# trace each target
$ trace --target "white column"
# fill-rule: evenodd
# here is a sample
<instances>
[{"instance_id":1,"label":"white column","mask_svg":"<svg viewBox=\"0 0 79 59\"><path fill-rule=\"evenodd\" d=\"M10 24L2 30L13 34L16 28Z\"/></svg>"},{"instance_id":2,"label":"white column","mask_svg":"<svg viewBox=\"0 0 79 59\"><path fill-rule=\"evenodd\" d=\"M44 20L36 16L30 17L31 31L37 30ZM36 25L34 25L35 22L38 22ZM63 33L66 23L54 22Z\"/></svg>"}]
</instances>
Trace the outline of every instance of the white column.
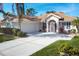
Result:
<instances>
[{"instance_id":1,"label":"white column","mask_svg":"<svg viewBox=\"0 0 79 59\"><path fill-rule=\"evenodd\" d=\"M59 32L59 23L60 22L56 23L57 28L56 31L57 32Z\"/></svg>"},{"instance_id":2,"label":"white column","mask_svg":"<svg viewBox=\"0 0 79 59\"><path fill-rule=\"evenodd\" d=\"M52 31L51 27L54 26L52 23L51 21L49 27L50 25L50 32L52 32Z\"/></svg>"},{"instance_id":3,"label":"white column","mask_svg":"<svg viewBox=\"0 0 79 59\"><path fill-rule=\"evenodd\" d=\"M46 32L48 32L48 22L46 22Z\"/></svg>"}]
</instances>

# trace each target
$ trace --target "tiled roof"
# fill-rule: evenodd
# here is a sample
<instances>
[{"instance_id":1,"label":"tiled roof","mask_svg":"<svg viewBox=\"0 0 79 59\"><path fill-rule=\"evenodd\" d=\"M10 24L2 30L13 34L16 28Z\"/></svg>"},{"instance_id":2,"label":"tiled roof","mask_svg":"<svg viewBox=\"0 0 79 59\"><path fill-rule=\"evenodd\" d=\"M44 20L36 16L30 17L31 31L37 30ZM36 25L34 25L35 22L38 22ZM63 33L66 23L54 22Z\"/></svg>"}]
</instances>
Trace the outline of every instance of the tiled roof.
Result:
<instances>
[{"instance_id":1,"label":"tiled roof","mask_svg":"<svg viewBox=\"0 0 79 59\"><path fill-rule=\"evenodd\" d=\"M64 21L72 21L76 19L76 17L70 16L64 16Z\"/></svg>"},{"instance_id":2,"label":"tiled roof","mask_svg":"<svg viewBox=\"0 0 79 59\"><path fill-rule=\"evenodd\" d=\"M57 12L53 13L47 13L40 16L23 16L23 18L26 18L22 20L27 21L25 20L35 21L41 21L43 18L43 20L47 18L48 15L53 14L51 15L56 15L62 18L64 18L64 21L71 21L75 19L76 17L65 15L64 12ZM18 16L17 16L13 18L16 18L11 21L16 21L14 22L18 21Z\"/></svg>"},{"instance_id":3,"label":"tiled roof","mask_svg":"<svg viewBox=\"0 0 79 59\"><path fill-rule=\"evenodd\" d=\"M66 21L72 21L77 18L73 16L69 16L67 15L63 12L56 12L55 14L60 16L65 19L63 20Z\"/></svg>"},{"instance_id":4,"label":"tiled roof","mask_svg":"<svg viewBox=\"0 0 79 59\"><path fill-rule=\"evenodd\" d=\"M40 16L38 16L36 17L40 20L44 20L51 15L53 15L55 17L59 18L60 16L53 13L47 13Z\"/></svg>"},{"instance_id":5,"label":"tiled roof","mask_svg":"<svg viewBox=\"0 0 79 59\"><path fill-rule=\"evenodd\" d=\"M56 13L51 13L57 15L64 19L64 21L72 21L77 18L73 16L69 16L67 15L63 12L54 12ZM45 15L40 16L40 18L46 18L48 14L51 14L49 13L47 14L43 14Z\"/></svg>"},{"instance_id":6,"label":"tiled roof","mask_svg":"<svg viewBox=\"0 0 79 59\"><path fill-rule=\"evenodd\" d=\"M21 20L24 21L28 21L26 20L33 21L39 21L37 16L23 16ZM16 18L12 20L14 22L18 22L18 17L14 17Z\"/></svg>"}]
</instances>

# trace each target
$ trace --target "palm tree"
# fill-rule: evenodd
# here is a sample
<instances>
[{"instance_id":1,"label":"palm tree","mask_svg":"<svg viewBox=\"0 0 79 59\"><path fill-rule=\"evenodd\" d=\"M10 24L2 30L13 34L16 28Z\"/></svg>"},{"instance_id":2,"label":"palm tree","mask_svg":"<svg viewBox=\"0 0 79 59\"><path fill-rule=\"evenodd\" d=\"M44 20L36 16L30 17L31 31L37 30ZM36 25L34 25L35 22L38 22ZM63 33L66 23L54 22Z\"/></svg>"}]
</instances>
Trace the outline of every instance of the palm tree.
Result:
<instances>
[{"instance_id":1,"label":"palm tree","mask_svg":"<svg viewBox=\"0 0 79 59\"><path fill-rule=\"evenodd\" d=\"M76 17L78 18L72 21L72 25L76 26L78 32L79 34L79 17Z\"/></svg>"},{"instance_id":2,"label":"palm tree","mask_svg":"<svg viewBox=\"0 0 79 59\"><path fill-rule=\"evenodd\" d=\"M24 15L24 3L16 3L16 8L18 17L18 21L20 29L21 31L21 22Z\"/></svg>"},{"instance_id":3,"label":"palm tree","mask_svg":"<svg viewBox=\"0 0 79 59\"><path fill-rule=\"evenodd\" d=\"M6 21L7 20L11 20L16 16L14 15L9 12L5 12L3 9L3 7L1 7L3 4L0 4L0 14L1 12L3 14L3 18L5 18L1 21L5 21L5 22L6 26L7 27L11 27L11 23L7 22ZM11 17L13 18L10 18Z\"/></svg>"},{"instance_id":4,"label":"palm tree","mask_svg":"<svg viewBox=\"0 0 79 59\"><path fill-rule=\"evenodd\" d=\"M17 3L15 4L16 6L17 14L18 16L18 20L20 29L21 31L21 20L24 15L24 3ZM0 3L0 11L3 15L6 20L7 16L11 16L14 17L16 16L10 13L6 13L3 9L3 5L4 4ZM12 10L14 13L14 2L12 5Z\"/></svg>"},{"instance_id":5,"label":"palm tree","mask_svg":"<svg viewBox=\"0 0 79 59\"><path fill-rule=\"evenodd\" d=\"M15 16L15 11L14 6L15 4L13 2L12 7L12 12Z\"/></svg>"},{"instance_id":6,"label":"palm tree","mask_svg":"<svg viewBox=\"0 0 79 59\"><path fill-rule=\"evenodd\" d=\"M14 15L9 12L5 12L3 9L3 5L4 4L0 3L0 13L2 13L5 20L7 17L7 16L14 17L16 16Z\"/></svg>"},{"instance_id":7,"label":"palm tree","mask_svg":"<svg viewBox=\"0 0 79 59\"><path fill-rule=\"evenodd\" d=\"M1 14L6 15L6 13L3 9L3 5L4 4L0 3L0 13L3 13Z\"/></svg>"},{"instance_id":8,"label":"palm tree","mask_svg":"<svg viewBox=\"0 0 79 59\"><path fill-rule=\"evenodd\" d=\"M31 16L35 16L36 12L37 13L34 8L28 8L26 11L26 15Z\"/></svg>"}]
</instances>

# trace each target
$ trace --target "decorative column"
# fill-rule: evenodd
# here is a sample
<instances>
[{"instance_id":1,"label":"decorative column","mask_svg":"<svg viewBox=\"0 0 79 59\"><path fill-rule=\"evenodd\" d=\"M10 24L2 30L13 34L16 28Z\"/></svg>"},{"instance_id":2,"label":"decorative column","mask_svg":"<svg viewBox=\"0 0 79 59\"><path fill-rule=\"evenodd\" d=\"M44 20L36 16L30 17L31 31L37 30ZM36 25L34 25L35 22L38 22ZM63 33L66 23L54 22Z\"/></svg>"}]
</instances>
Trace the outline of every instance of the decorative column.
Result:
<instances>
[{"instance_id":1,"label":"decorative column","mask_svg":"<svg viewBox=\"0 0 79 59\"><path fill-rule=\"evenodd\" d=\"M58 21L57 23L56 21L56 31L58 34L59 30L59 26L60 26Z\"/></svg>"},{"instance_id":2,"label":"decorative column","mask_svg":"<svg viewBox=\"0 0 79 59\"><path fill-rule=\"evenodd\" d=\"M46 32L49 32L48 29L49 31L48 26L48 22L46 22Z\"/></svg>"}]
</instances>

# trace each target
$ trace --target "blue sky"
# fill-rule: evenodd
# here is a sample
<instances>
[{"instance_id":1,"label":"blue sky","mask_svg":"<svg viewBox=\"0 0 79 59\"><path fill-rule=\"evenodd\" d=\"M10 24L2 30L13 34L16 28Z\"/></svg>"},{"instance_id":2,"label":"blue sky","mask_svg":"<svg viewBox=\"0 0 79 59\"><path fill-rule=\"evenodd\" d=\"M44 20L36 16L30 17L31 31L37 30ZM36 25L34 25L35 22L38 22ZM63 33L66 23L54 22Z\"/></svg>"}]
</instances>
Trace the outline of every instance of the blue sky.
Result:
<instances>
[{"instance_id":1,"label":"blue sky","mask_svg":"<svg viewBox=\"0 0 79 59\"><path fill-rule=\"evenodd\" d=\"M25 3L25 10L28 8L33 8L38 12L37 15L40 15L46 13L46 11L50 11L54 10L58 12L63 12L68 15L75 16L79 16L79 3ZM12 4L10 3L4 3L3 5L3 9L7 12L11 12L12 14L12 6L11 8ZM2 14L0 12L0 17L2 17Z\"/></svg>"}]
</instances>

